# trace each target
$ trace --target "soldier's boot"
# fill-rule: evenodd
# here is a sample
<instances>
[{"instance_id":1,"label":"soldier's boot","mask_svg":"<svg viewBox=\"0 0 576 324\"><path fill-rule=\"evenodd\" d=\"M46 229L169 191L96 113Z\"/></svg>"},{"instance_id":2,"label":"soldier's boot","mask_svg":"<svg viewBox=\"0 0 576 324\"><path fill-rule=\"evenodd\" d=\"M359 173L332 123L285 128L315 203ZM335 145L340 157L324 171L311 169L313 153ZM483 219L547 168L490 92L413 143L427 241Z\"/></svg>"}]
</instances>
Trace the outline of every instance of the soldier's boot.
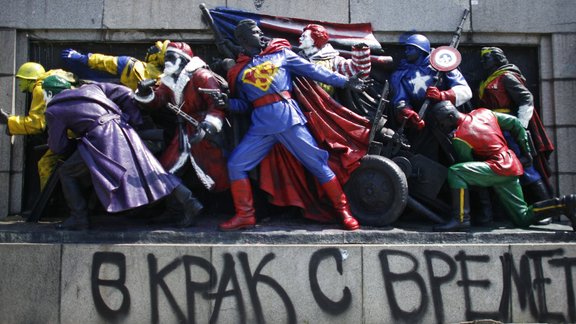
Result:
<instances>
[{"instance_id":1,"label":"soldier's boot","mask_svg":"<svg viewBox=\"0 0 576 324\"><path fill-rule=\"evenodd\" d=\"M527 188L534 200L537 202L548 200L553 198L552 193L551 195L546 184L543 180L539 180L534 182L527 185ZM547 225L551 223L553 217L547 217L537 222L538 225Z\"/></svg>"},{"instance_id":2,"label":"soldier's boot","mask_svg":"<svg viewBox=\"0 0 576 324\"><path fill-rule=\"evenodd\" d=\"M155 217L147 223L153 225L159 224L172 223L178 220L183 217L184 210L182 205L180 203L174 196L175 195L169 194L165 199L165 207L163 211L160 215Z\"/></svg>"},{"instance_id":3,"label":"soldier's boot","mask_svg":"<svg viewBox=\"0 0 576 324\"><path fill-rule=\"evenodd\" d=\"M90 225L88 214L88 204L87 200L84 196L82 188L74 178L60 178L63 194L70 212L70 216L64 221L55 225L55 228L59 230L85 230L89 229Z\"/></svg>"},{"instance_id":4,"label":"soldier's boot","mask_svg":"<svg viewBox=\"0 0 576 324\"><path fill-rule=\"evenodd\" d=\"M537 202L532 205L532 208L535 222L538 222L549 217L556 216L563 214L570 220L573 230L576 230L576 194L571 194L558 198L558 197Z\"/></svg>"},{"instance_id":5,"label":"soldier's boot","mask_svg":"<svg viewBox=\"0 0 576 324\"><path fill-rule=\"evenodd\" d=\"M451 189L452 203L452 208L453 216L451 220L444 224L435 226L434 231L444 232L461 231L470 231L470 215L469 194L468 190L463 188L458 189Z\"/></svg>"},{"instance_id":6,"label":"soldier's boot","mask_svg":"<svg viewBox=\"0 0 576 324\"><path fill-rule=\"evenodd\" d=\"M347 198L337 178L335 176L333 179L321 185L326 193L333 206L340 217L343 225L346 230L357 230L360 226L357 220L352 216Z\"/></svg>"},{"instance_id":7,"label":"soldier's boot","mask_svg":"<svg viewBox=\"0 0 576 324\"><path fill-rule=\"evenodd\" d=\"M489 225L493 220L493 212L491 199L490 195L490 191L486 188L476 188L475 191L476 192L478 201L480 205L481 211L478 216L473 218L471 223L475 225L482 226Z\"/></svg>"},{"instance_id":8,"label":"soldier's boot","mask_svg":"<svg viewBox=\"0 0 576 324\"><path fill-rule=\"evenodd\" d=\"M175 224L179 227L187 227L195 225L196 221L196 217L200 214L204 207L200 201L192 195L192 192L188 188L181 184L175 188L167 201L168 203L168 210L177 210L179 206L169 205L176 203L176 202L182 206L183 210L183 214L181 220Z\"/></svg>"},{"instance_id":9,"label":"soldier's boot","mask_svg":"<svg viewBox=\"0 0 576 324\"><path fill-rule=\"evenodd\" d=\"M231 189L230 187L235 209L235 215L230 219L218 225L221 231L233 231L243 229L253 228L256 223L255 210L253 206L253 195L249 178L244 178L246 179L235 180L231 182Z\"/></svg>"},{"instance_id":10,"label":"soldier's boot","mask_svg":"<svg viewBox=\"0 0 576 324\"><path fill-rule=\"evenodd\" d=\"M70 212L70 216L67 219L60 223L55 224L55 228L59 230L86 230L90 228L90 224L88 216L88 211L86 210L80 211Z\"/></svg>"}]
</instances>

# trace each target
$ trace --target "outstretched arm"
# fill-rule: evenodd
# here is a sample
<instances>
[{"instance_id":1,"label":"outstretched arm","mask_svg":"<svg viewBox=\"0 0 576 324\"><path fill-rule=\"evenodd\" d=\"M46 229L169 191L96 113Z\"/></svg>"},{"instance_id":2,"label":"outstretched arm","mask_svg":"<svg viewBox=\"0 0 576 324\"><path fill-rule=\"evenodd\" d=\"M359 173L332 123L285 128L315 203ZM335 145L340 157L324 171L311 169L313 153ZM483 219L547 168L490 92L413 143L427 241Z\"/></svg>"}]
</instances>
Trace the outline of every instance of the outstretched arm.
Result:
<instances>
[{"instance_id":1,"label":"outstretched arm","mask_svg":"<svg viewBox=\"0 0 576 324\"><path fill-rule=\"evenodd\" d=\"M24 116L14 115L8 117L8 129L11 135L31 135L43 133L46 127L45 114L46 106L41 85L37 84L32 91L32 100L28 114Z\"/></svg>"},{"instance_id":2,"label":"outstretched arm","mask_svg":"<svg viewBox=\"0 0 576 324\"><path fill-rule=\"evenodd\" d=\"M369 77L371 69L370 48L365 44L361 43L353 46L352 49L352 56L350 59L346 59L340 56L337 56L335 62L336 71L348 77L350 77L359 74L360 77L365 78Z\"/></svg>"}]
</instances>

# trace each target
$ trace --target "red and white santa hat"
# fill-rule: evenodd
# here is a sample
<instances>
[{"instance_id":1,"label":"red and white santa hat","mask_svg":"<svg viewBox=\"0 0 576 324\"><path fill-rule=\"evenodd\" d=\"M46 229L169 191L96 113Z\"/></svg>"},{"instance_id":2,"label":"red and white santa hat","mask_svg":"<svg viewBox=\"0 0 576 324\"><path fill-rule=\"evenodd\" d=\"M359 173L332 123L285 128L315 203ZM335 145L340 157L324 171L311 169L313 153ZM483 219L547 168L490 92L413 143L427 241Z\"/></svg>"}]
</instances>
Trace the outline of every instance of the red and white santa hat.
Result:
<instances>
[{"instance_id":1,"label":"red and white santa hat","mask_svg":"<svg viewBox=\"0 0 576 324\"><path fill-rule=\"evenodd\" d=\"M192 50L188 44L183 42L170 42L166 48L166 52L170 52L169 51L177 53L182 56L191 61L194 55Z\"/></svg>"}]
</instances>

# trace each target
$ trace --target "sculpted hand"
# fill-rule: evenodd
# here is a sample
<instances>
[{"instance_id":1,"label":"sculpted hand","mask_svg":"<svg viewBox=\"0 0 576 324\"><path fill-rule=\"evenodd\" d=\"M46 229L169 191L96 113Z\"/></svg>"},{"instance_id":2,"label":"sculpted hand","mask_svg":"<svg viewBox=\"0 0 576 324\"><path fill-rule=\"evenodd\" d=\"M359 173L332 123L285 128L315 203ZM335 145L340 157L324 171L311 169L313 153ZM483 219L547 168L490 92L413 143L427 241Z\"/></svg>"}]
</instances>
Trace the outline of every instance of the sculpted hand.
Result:
<instances>
[{"instance_id":1,"label":"sculpted hand","mask_svg":"<svg viewBox=\"0 0 576 324\"><path fill-rule=\"evenodd\" d=\"M216 107L223 108L223 109L228 108L229 101L228 99L228 95L222 92L215 92L210 94L211 97L212 95L212 100L214 100L214 105L215 103Z\"/></svg>"},{"instance_id":2,"label":"sculpted hand","mask_svg":"<svg viewBox=\"0 0 576 324\"><path fill-rule=\"evenodd\" d=\"M453 90L451 89L444 91L439 90L437 87L431 86L427 88L426 93L426 98L437 101L443 101L447 100L452 102L454 105L455 101L455 94Z\"/></svg>"},{"instance_id":3,"label":"sculpted hand","mask_svg":"<svg viewBox=\"0 0 576 324\"><path fill-rule=\"evenodd\" d=\"M225 109L229 107L229 99L227 94L222 92L218 90L210 89L198 88L198 91L210 95L216 107L219 107Z\"/></svg>"},{"instance_id":4,"label":"sculpted hand","mask_svg":"<svg viewBox=\"0 0 576 324\"><path fill-rule=\"evenodd\" d=\"M357 74L349 78L345 85L345 87L355 92L361 92L365 90L367 88L373 83L373 79L364 79L360 78L359 74Z\"/></svg>"},{"instance_id":5,"label":"sculpted hand","mask_svg":"<svg viewBox=\"0 0 576 324\"><path fill-rule=\"evenodd\" d=\"M425 121L420 118L418 114L412 109L408 107L405 108L401 110L400 111L400 117L402 118L406 118L408 122L418 130L422 130L425 126Z\"/></svg>"},{"instance_id":6,"label":"sculpted hand","mask_svg":"<svg viewBox=\"0 0 576 324\"><path fill-rule=\"evenodd\" d=\"M210 136L216 133L217 131L215 126L210 123L206 121L201 121L197 128L196 134L192 136L189 138L190 144L194 144L199 142L208 136Z\"/></svg>"},{"instance_id":7,"label":"sculpted hand","mask_svg":"<svg viewBox=\"0 0 576 324\"><path fill-rule=\"evenodd\" d=\"M89 55L85 55L73 49L66 49L61 52L61 57L64 61L75 62L79 62L87 66Z\"/></svg>"},{"instance_id":8,"label":"sculpted hand","mask_svg":"<svg viewBox=\"0 0 576 324\"><path fill-rule=\"evenodd\" d=\"M229 106L229 99L227 95L227 94L220 92L214 100L216 105L219 107L224 108L228 108Z\"/></svg>"},{"instance_id":9,"label":"sculpted hand","mask_svg":"<svg viewBox=\"0 0 576 324\"><path fill-rule=\"evenodd\" d=\"M156 83L157 82L153 79L144 79L146 80L139 81L137 86L136 95L143 98L147 97L151 95L153 91L153 87Z\"/></svg>"}]
</instances>

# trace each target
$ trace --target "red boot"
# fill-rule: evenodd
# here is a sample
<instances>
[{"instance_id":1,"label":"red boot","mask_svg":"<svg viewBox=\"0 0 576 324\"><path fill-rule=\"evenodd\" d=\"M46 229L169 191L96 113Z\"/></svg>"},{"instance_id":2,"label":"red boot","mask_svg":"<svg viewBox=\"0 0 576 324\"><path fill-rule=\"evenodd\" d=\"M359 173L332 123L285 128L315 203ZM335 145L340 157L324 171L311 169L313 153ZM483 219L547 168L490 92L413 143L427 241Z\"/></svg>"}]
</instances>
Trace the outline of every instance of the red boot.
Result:
<instances>
[{"instance_id":1,"label":"red boot","mask_svg":"<svg viewBox=\"0 0 576 324\"><path fill-rule=\"evenodd\" d=\"M250 228L254 227L256 223L255 212L253 205L253 197L249 178L245 179L236 180L231 182L231 191L234 203L236 213L234 217L219 225L219 229L222 231L231 231Z\"/></svg>"},{"instance_id":2,"label":"red boot","mask_svg":"<svg viewBox=\"0 0 576 324\"><path fill-rule=\"evenodd\" d=\"M357 220L352 216L346 196L342 189L342 187L335 176L333 179L321 185L322 186L333 205L335 209L341 218L345 229L350 230L355 230L360 228L359 224Z\"/></svg>"}]
</instances>

